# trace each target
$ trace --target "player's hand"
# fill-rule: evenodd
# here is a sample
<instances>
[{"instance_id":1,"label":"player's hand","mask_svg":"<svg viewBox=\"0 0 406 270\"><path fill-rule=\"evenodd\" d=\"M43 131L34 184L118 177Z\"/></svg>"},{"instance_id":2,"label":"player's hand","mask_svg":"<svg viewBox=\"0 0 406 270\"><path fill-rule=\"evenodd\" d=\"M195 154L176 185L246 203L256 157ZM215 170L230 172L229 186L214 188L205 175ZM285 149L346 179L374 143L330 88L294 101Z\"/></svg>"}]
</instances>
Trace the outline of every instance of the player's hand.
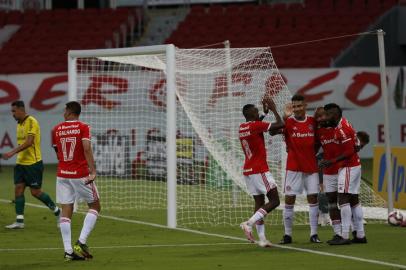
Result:
<instances>
[{"instance_id":1,"label":"player's hand","mask_svg":"<svg viewBox=\"0 0 406 270\"><path fill-rule=\"evenodd\" d=\"M292 114L293 116L293 108L292 103L287 103L284 108L284 119L285 119L291 116Z\"/></svg>"},{"instance_id":2,"label":"player's hand","mask_svg":"<svg viewBox=\"0 0 406 270\"><path fill-rule=\"evenodd\" d=\"M265 99L265 95L262 100L263 110L264 113L267 114L268 114L269 110L268 105Z\"/></svg>"},{"instance_id":3,"label":"player's hand","mask_svg":"<svg viewBox=\"0 0 406 270\"><path fill-rule=\"evenodd\" d=\"M91 183L95 180L96 176L96 173L94 172L92 173L90 173L85 182L86 186L87 185Z\"/></svg>"},{"instance_id":4,"label":"player's hand","mask_svg":"<svg viewBox=\"0 0 406 270\"><path fill-rule=\"evenodd\" d=\"M319 161L319 165L318 163L319 168L325 168L330 166L334 163L332 161L328 160L321 159L323 160Z\"/></svg>"},{"instance_id":5,"label":"player's hand","mask_svg":"<svg viewBox=\"0 0 406 270\"><path fill-rule=\"evenodd\" d=\"M13 156L13 153L12 152L8 152L1 155L1 157L5 160L7 160Z\"/></svg>"}]
</instances>

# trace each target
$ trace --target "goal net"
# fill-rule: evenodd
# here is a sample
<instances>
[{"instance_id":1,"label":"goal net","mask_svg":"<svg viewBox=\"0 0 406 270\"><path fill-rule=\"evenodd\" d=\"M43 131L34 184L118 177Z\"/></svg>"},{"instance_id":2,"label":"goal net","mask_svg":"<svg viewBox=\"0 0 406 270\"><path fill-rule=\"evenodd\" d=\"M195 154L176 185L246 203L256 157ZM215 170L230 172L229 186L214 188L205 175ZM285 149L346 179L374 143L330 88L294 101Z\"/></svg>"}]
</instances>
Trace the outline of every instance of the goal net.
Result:
<instances>
[{"instance_id":1,"label":"goal net","mask_svg":"<svg viewBox=\"0 0 406 270\"><path fill-rule=\"evenodd\" d=\"M168 65L169 60L165 50L166 46L161 49L152 51L145 47L126 49L82 51L70 52L69 80L70 98L78 100L83 105L81 119L92 126L92 143L98 174L97 183L105 213L161 223L165 223L168 204L167 161L169 144L167 137L168 127L176 126L176 160L176 218L178 226L227 225L237 225L253 213L253 199L248 195L242 175L243 155L238 137L238 125L245 120L242 114L242 106L251 102L261 108L260 102L264 94L271 94L281 115L284 106L290 99L290 93L278 70L269 48L219 49L175 49L174 68ZM282 136L265 136L270 169L281 191L284 168L285 143ZM168 122L167 81L170 68L174 69L176 90L176 112L175 123ZM299 198L295 209L299 212L294 219L299 223L308 223L307 204L304 198ZM362 199L363 204L379 208L383 205L368 187L364 186L366 197ZM282 224L281 210L276 210L267 219L267 224ZM274 121L273 116L267 116L264 121Z\"/></svg>"}]
</instances>

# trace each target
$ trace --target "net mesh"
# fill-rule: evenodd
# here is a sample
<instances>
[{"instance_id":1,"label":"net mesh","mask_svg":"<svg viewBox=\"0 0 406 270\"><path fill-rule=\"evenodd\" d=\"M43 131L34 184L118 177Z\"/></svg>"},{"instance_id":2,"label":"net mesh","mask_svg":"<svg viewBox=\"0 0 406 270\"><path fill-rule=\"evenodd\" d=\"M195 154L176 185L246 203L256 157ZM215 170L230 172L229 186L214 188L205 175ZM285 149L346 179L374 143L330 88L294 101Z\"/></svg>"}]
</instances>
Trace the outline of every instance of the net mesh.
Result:
<instances>
[{"instance_id":1,"label":"net mesh","mask_svg":"<svg viewBox=\"0 0 406 270\"><path fill-rule=\"evenodd\" d=\"M274 61L269 48L226 49L176 49L177 123L177 221L180 226L223 225L235 225L250 216L253 210L253 200L247 193L242 174L243 154L238 137L238 125L244 120L240 109L249 102L258 106L265 93L271 95L281 115L284 105L290 100L290 93ZM134 216L141 219L158 220L157 216L165 215L166 202L166 57L163 53L150 55L144 54L105 57L101 55L77 60L76 85L78 99L83 105L82 120L89 123L92 128L92 144L99 176L97 183L105 211L118 211L135 210ZM282 136L265 136L270 171L281 188L284 172L285 145ZM308 222L307 207L304 197L298 197L295 221L302 224ZM374 202L377 209L382 207L383 200L379 201L368 186L362 184L367 197L361 199L364 205ZM277 209L267 219L267 224L282 224L281 211ZM273 116L267 116L264 121L274 122Z\"/></svg>"}]
</instances>

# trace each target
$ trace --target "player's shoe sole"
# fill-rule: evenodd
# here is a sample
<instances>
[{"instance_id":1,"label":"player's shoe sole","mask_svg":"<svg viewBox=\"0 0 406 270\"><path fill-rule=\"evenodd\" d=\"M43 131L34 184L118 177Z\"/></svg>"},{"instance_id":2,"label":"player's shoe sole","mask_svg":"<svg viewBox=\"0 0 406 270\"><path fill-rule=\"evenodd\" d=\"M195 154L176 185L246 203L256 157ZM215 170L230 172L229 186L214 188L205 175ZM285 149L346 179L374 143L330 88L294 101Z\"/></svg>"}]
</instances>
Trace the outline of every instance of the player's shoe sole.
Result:
<instances>
[{"instance_id":1,"label":"player's shoe sole","mask_svg":"<svg viewBox=\"0 0 406 270\"><path fill-rule=\"evenodd\" d=\"M90 253L88 246L85 244L83 244L78 241L77 241L73 247L75 252L82 255L84 258L88 259L92 259L93 257Z\"/></svg>"},{"instance_id":2,"label":"player's shoe sole","mask_svg":"<svg viewBox=\"0 0 406 270\"><path fill-rule=\"evenodd\" d=\"M24 223L15 222L15 223L5 226L5 228L10 229L24 229Z\"/></svg>"},{"instance_id":3,"label":"player's shoe sole","mask_svg":"<svg viewBox=\"0 0 406 270\"><path fill-rule=\"evenodd\" d=\"M246 237L251 243L255 243L255 240L252 233L252 230L251 226L249 226L247 222L244 222L240 224L240 226L244 233Z\"/></svg>"}]
</instances>

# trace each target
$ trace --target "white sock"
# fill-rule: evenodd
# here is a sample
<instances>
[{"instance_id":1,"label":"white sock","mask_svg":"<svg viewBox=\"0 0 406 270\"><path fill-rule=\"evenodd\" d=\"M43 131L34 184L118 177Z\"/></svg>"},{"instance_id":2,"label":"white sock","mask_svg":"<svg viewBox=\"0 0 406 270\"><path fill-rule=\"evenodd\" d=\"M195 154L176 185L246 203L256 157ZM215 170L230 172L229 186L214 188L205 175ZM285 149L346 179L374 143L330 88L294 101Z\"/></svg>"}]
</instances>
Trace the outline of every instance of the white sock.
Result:
<instances>
[{"instance_id":1,"label":"white sock","mask_svg":"<svg viewBox=\"0 0 406 270\"><path fill-rule=\"evenodd\" d=\"M342 205L340 205L340 209L342 226L342 237L345 239L349 239L349 235L351 223L352 214L351 212L351 208L349 203Z\"/></svg>"},{"instance_id":2,"label":"white sock","mask_svg":"<svg viewBox=\"0 0 406 270\"><path fill-rule=\"evenodd\" d=\"M79 240L82 244L86 244L87 239L89 235L93 229L97 220L98 214L98 213L96 210L90 209L86 215L85 219L84 220L83 225L79 239Z\"/></svg>"},{"instance_id":3,"label":"white sock","mask_svg":"<svg viewBox=\"0 0 406 270\"><path fill-rule=\"evenodd\" d=\"M73 252L71 241L71 221L70 219L65 217L61 217L60 222L60 229L62 237L65 253L66 252L70 254Z\"/></svg>"},{"instance_id":4,"label":"white sock","mask_svg":"<svg viewBox=\"0 0 406 270\"><path fill-rule=\"evenodd\" d=\"M294 218L294 205L289 205L285 204L285 207L283 213L284 222L285 234L291 236L292 234L292 230Z\"/></svg>"},{"instance_id":5,"label":"white sock","mask_svg":"<svg viewBox=\"0 0 406 270\"><path fill-rule=\"evenodd\" d=\"M360 204L358 204L351 208L352 212L352 213L354 225L354 229L357 233L357 237L360 238L366 237L365 236L365 234L363 220L363 212L362 208Z\"/></svg>"},{"instance_id":6,"label":"white sock","mask_svg":"<svg viewBox=\"0 0 406 270\"><path fill-rule=\"evenodd\" d=\"M265 232L265 228L264 221L262 220L260 220L256 222L256 228L259 239L262 241L266 240Z\"/></svg>"},{"instance_id":7,"label":"white sock","mask_svg":"<svg viewBox=\"0 0 406 270\"><path fill-rule=\"evenodd\" d=\"M258 209L252 217L247 221L248 225L252 226L258 221L263 219L267 214L267 213L264 209L260 208L261 209Z\"/></svg>"},{"instance_id":8,"label":"white sock","mask_svg":"<svg viewBox=\"0 0 406 270\"><path fill-rule=\"evenodd\" d=\"M310 236L317 234L318 222L318 214L319 210L318 207L318 203L316 204L309 204L309 212L310 230Z\"/></svg>"},{"instance_id":9,"label":"white sock","mask_svg":"<svg viewBox=\"0 0 406 270\"><path fill-rule=\"evenodd\" d=\"M341 234L341 220L332 220L332 224L333 230L335 234L341 236L342 232Z\"/></svg>"}]
</instances>

